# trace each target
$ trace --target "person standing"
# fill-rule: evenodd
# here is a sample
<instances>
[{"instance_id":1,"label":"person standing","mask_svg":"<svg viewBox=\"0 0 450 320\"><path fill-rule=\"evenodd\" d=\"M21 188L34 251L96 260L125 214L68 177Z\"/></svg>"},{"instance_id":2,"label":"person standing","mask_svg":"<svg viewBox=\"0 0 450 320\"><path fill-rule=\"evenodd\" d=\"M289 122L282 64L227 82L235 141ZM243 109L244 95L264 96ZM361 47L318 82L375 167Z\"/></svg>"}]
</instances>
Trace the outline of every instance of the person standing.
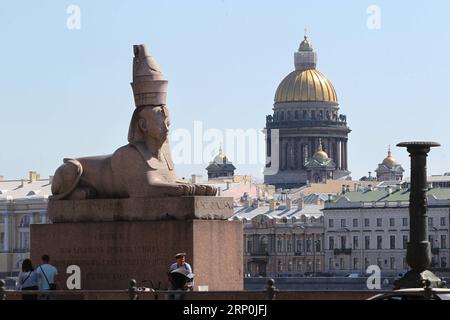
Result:
<instances>
[{"instance_id":1,"label":"person standing","mask_svg":"<svg viewBox=\"0 0 450 320\"><path fill-rule=\"evenodd\" d=\"M19 274L17 283L16 288L18 290L38 290L39 288L40 274L35 271L33 267L32 263L30 259L25 259L22 263L22 268ZM23 294L22 297L23 300L37 300L37 294Z\"/></svg>"},{"instance_id":2,"label":"person standing","mask_svg":"<svg viewBox=\"0 0 450 320\"><path fill-rule=\"evenodd\" d=\"M57 283L59 283L58 275L58 271L54 266L50 264L50 259L49 255L45 254L41 258L41 264L36 270L40 275L39 290L43 291L46 290L57 290ZM50 295L45 295L41 298L44 300L48 300L51 298Z\"/></svg>"}]
</instances>

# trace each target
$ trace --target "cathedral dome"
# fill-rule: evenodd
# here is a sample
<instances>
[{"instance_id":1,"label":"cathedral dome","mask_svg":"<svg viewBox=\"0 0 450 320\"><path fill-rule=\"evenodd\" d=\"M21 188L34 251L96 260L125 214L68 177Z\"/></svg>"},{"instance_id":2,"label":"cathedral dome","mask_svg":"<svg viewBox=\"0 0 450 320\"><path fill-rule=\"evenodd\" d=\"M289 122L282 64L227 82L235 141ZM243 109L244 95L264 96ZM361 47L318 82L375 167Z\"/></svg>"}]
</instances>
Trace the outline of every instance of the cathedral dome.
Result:
<instances>
[{"instance_id":1,"label":"cathedral dome","mask_svg":"<svg viewBox=\"0 0 450 320\"><path fill-rule=\"evenodd\" d=\"M308 101L315 102L327 102L338 103L336 92L332 84L320 71L313 69L307 70L295 70L283 79L278 88L275 95L275 103L282 102L304 102Z\"/></svg>"},{"instance_id":2,"label":"cathedral dome","mask_svg":"<svg viewBox=\"0 0 450 320\"><path fill-rule=\"evenodd\" d=\"M286 76L281 82L277 88L274 101L275 103L284 102L328 102L337 104L337 96L334 88L331 82L319 71L316 68L317 55L307 37L305 36L299 47L298 51L294 53L294 58L295 70Z\"/></svg>"}]
</instances>

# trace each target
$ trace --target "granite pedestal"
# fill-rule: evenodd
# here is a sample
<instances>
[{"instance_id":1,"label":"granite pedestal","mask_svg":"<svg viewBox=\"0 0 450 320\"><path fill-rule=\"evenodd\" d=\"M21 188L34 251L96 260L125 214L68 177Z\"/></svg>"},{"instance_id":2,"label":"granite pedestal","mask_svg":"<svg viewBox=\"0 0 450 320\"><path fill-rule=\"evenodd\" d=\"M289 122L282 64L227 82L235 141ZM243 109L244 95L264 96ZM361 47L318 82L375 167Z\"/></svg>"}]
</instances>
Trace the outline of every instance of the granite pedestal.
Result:
<instances>
[{"instance_id":1,"label":"granite pedestal","mask_svg":"<svg viewBox=\"0 0 450 320\"><path fill-rule=\"evenodd\" d=\"M187 252L187 262L192 265L195 276L195 291L200 287L211 291L230 290L243 290L243 222L211 219L211 217L228 216L230 209L223 203L233 204L230 198L211 197L201 200L209 197L185 197L185 200L173 199L187 205L182 211L176 211L172 203L165 208L162 201L158 210L151 206L145 211L144 199L104 200L56 201L49 204L49 216L59 221L46 225L31 225L31 259L37 265L42 254L50 254L51 263L58 268L64 289L67 277L66 270L69 265L78 265L81 269L81 289L127 289L130 279L135 278L139 285L150 287L152 282L154 287L169 288L167 273L169 265L174 262L174 254L178 252ZM161 219L151 218L151 212L169 212L170 219L165 215L158 215ZM191 218L177 220L177 216ZM89 215L93 215L91 221L87 221ZM171 199L165 198L166 202L170 204ZM135 200L131 206L130 200ZM66 208L64 213L60 208Z\"/></svg>"}]
</instances>

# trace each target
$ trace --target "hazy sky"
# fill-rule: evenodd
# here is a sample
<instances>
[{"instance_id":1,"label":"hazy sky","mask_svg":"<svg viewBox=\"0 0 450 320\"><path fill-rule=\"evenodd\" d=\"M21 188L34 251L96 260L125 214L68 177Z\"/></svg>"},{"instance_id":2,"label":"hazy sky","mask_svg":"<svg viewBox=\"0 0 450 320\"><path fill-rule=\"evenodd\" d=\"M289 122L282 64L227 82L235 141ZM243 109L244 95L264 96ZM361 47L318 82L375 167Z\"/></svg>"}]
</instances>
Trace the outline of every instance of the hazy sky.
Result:
<instances>
[{"instance_id":1,"label":"hazy sky","mask_svg":"<svg viewBox=\"0 0 450 320\"><path fill-rule=\"evenodd\" d=\"M272 111L274 93L279 83L293 68L293 54L303 37L305 27L318 56L318 69L335 85L341 109L352 131L349 136L349 168L356 179L375 169L385 156L389 144L393 146L400 141L417 139L439 141L443 146L432 150L429 157L429 174L437 174L450 171L450 130L449 119L450 27L448 20L450 5L448 1L236 1L223 0L209 1L50 1L1 1L0 6L0 95L1 125L0 174L9 179L24 178L29 170L37 170L43 177L52 174L64 157L106 154L127 143L127 130L134 106L131 88L132 44L146 43L169 81L168 105L171 112L171 130L186 129L193 133L194 121L202 121L203 129L244 129L261 130L265 124L265 116ZM204 168L210 159L204 159L204 164L177 166L178 176L186 176L195 173L206 175ZM377 5L381 11L380 29L369 29L367 7ZM74 15L66 12L71 4L80 8L80 29L68 29L66 20ZM237 165L237 174L261 175L262 165ZM394 156L401 162L409 175L409 159L405 150L393 147Z\"/></svg>"}]
</instances>

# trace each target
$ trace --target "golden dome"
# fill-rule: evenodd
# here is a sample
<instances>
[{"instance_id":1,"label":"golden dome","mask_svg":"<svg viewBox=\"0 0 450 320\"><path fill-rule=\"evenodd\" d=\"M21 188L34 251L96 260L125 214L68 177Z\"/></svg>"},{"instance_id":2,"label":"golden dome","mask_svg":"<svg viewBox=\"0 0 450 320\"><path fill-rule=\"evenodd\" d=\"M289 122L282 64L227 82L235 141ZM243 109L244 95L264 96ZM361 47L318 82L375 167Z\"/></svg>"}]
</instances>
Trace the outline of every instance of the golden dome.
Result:
<instances>
[{"instance_id":1,"label":"golden dome","mask_svg":"<svg viewBox=\"0 0 450 320\"><path fill-rule=\"evenodd\" d=\"M328 156L326 152L324 151L323 150L322 143L320 140L319 145L317 152L314 154L313 158L319 161L323 161L328 159Z\"/></svg>"},{"instance_id":2,"label":"golden dome","mask_svg":"<svg viewBox=\"0 0 450 320\"><path fill-rule=\"evenodd\" d=\"M396 159L392 156L390 149L390 147L389 146L388 152L388 156L383 160L382 164L390 166L392 166L396 164L397 164L397 163Z\"/></svg>"},{"instance_id":3,"label":"golden dome","mask_svg":"<svg viewBox=\"0 0 450 320\"><path fill-rule=\"evenodd\" d=\"M296 70L292 72L284 78L278 87L275 96L275 103L282 102L304 102L308 101L315 102L328 102L337 103L337 96L334 88L331 82L319 71L315 69L310 69L306 70Z\"/></svg>"}]
</instances>

